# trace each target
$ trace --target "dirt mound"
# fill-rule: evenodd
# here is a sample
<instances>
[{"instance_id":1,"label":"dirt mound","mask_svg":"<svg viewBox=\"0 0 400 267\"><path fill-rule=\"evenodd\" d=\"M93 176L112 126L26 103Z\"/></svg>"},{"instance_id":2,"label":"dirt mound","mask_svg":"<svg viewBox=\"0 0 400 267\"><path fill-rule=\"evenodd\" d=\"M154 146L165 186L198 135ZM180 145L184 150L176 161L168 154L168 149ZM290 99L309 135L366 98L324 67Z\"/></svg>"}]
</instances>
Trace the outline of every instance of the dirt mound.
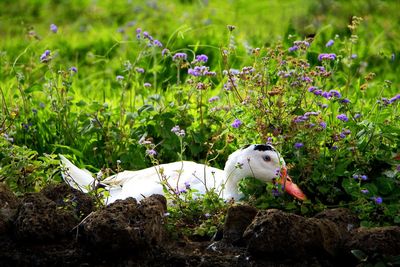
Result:
<instances>
[{"instance_id":1,"label":"dirt mound","mask_svg":"<svg viewBox=\"0 0 400 267\"><path fill-rule=\"evenodd\" d=\"M0 183L0 235L6 233L10 230L16 213L17 213L17 209L20 203L20 202L17 198L4 183Z\"/></svg>"},{"instance_id":2,"label":"dirt mound","mask_svg":"<svg viewBox=\"0 0 400 267\"><path fill-rule=\"evenodd\" d=\"M161 200L157 197L152 196L139 203L134 199L130 198L123 200L118 200L105 208L91 214L82 224L82 240L86 241L91 249L102 251L124 253L128 252L132 254L150 251L161 246L166 236L164 225L164 215L166 211L165 201Z\"/></svg>"},{"instance_id":3,"label":"dirt mound","mask_svg":"<svg viewBox=\"0 0 400 267\"><path fill-rule=\"evenodd\" d=\"M166 201L163 196L155 195L138 202L131 198L118 201L104 208L94 210L93 198L63 185L50 186L39 193L26 194L23 198L17 199L8 188L0 183L0 266L140 266L310 266L349 266L357 264L356 258L351 254L351 250L360 250L366 255L398 255L400 250L400 227L367 228L359 228L358 218L347 209L337 209L327 210L310 219L277 210L258 210L248 205L235 205L228 210L221 240L217 241L209 240L201 242L195 242L187 240L173 240L165 230L166 216Z\"/></svg>"}]
</instances>

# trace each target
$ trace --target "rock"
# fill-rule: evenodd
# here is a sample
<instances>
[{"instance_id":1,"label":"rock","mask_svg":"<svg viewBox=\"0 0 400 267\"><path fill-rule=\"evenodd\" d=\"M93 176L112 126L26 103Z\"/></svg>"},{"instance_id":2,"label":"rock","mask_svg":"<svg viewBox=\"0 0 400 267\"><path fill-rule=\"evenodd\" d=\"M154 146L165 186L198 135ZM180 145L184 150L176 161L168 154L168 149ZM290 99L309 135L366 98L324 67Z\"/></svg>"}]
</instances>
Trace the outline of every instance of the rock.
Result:
<instances>
[{"instance_id":1,"label":"rock","mask_svg":"<svg viewBox=\"0 0 400 267\"><path fill-rule=\"evenodd\" d=\"M25 195L18 209L15 222L15 234L17 239L27 241L44 241L53 240L71 233L72 229L78 224L79 220L71 211L57 207L56 203L39 193L30 193Z\"/></svg>"},{"instance_id":2,"label":"rock","mask_svg":"<svg viewBox=\"0 0 400 267\"><path fill-rule=\"evenodd\" d=\"M351 231L351 230L359 227L360 223L358 218L351 210L344 208L338 208L334 209L328 209L321 212L314 216L314 218L321 219L327 219L335 223L341 228L342 228L348 231L347 232Z\"/></svg>"},{"instance_id":3,"label":"rock","mask_svg":"<svg viewBox=\"0 0 400 267\"><path fill-rule=\"evenodd\" d=\"M247 245L248 252L256 257L277 259L282 258L288 258L325 257L333 257L338 249L337 244L340 244L342 237L337 225L329 220L321 220L313 218L307 218L273 209L272 210L260 211L244 233L244 239Z\"/></svg>"},{"instance_id":4,"label":"rock","mask_svg":"<svg viewBox=\"0 0 400 267\"><path fill-rule=\"evenodd\" d=\"M246 229L251 223L258 212L256 208L246 205L236 205L238 206L233 206L228 209L224 225L223 236L222 241L227 244L231 244L236 246L243 245L243 234Z\"/></svg>"},{"instance_id":5,"label":"rock","mask_svg":"<svg viewBox=\"0 0 400 267\"><path fill-rule=\"evenodd\" d=\"M0 182L0 209L6 208L10 208L13 209L17 208L20 202L16 196L14 194L8 187L6 184Z\"/></svg>"},{"instance_id":6,"label":"rock","mask_svg":"<svg viewBox=\"0 0 400 267\"><path fill-rule=\"evenodd\" d=\"M19 203L20 203L18 199L4 183L0 183L0 234L4 234L8 232L10 229L12 225L12 223L15 217Z\"/></svg>"},{"instance_id":7,"label":"rock","mask_svg":"<svg viewBox=\"0 0 400 267\"><path fill-rule=\"evenodd\" d=\"M354 230L351 233L351 237L347 241L345 245L345 250L349 252L352 250L359 250L363 251L366 255L372 255L376 253L382 255L387 255L396 256L400 255L400 226L388 226L386 227L366 228L362 227Z\"/></svg>"},{"instance_id":8,"label":"rock","mask_svg":"<svg viewBox=\"0 0 400 267\"><path fill-rule=\"evenodd\" d=\"M152 196L143 200L138 204L136 200L132 198L128 198L124 200L118 200L101 210L92 213L82 224L83 234L83 238L89 246L97 251L117 252L120 253L128 252L131 254L136 252L141 253L151 250L154 247L160 246L166 235L164 227L164 216L166 209L166 201L164 197L156 196Z\"/></svg>"},{"instance_id":9,"label":"rock","mask_svg":"<svg viewBox=\"0 0 400 267\"><path fill-rule=\"evenodd\" d=\"M76 217L83 218L90 214L95 208L94 199L93 197L71 187L65 183L61 183L59 184L51 184L46 186L41 192L45 196L56 203L56 205L65 209L70 210L75 213Z\"/></svg>"}]
</instances>

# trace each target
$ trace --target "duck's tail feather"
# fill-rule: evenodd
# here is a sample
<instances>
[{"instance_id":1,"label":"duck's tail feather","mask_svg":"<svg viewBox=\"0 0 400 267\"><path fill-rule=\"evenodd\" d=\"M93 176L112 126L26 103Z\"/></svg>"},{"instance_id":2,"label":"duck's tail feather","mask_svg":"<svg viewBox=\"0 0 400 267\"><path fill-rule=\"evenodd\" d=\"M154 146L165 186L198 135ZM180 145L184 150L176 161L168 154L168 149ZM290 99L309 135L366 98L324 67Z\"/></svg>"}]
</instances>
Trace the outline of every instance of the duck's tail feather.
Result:
<instances>
[{"instance_id":1,"label":"duck's tail feather","mask_svg":"<svg viewBox=\"0 0 400 267\"><path fill-rule=\"evenodd\" d=\"M61 162L62 169L61 173L64 180L64 181L72 187L86 193L90 190L94 188L96 184L96 180L93 178L92 173L85 169L81 169L76 166L66 158L62 155L59 155Z\"/></svg>"}]
</instances>

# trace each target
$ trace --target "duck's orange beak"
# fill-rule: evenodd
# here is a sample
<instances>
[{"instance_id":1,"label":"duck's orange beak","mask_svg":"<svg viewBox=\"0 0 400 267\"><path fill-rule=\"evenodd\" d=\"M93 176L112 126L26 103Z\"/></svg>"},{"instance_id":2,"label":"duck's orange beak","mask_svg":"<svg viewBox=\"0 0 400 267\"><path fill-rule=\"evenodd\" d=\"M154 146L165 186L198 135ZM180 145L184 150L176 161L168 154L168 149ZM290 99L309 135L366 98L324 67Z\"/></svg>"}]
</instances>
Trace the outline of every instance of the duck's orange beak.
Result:
<instances>
[{"instance_id":1,"label":"duck's orange beak","mask_svg":"<svg viewBox=\"0 0 400 267\"><path fill-rule=\"evenodd\" d=\"M292 182L292 179L288 176L286 167L282 167L281 172L281 176L278 182L278 183L283 185L284 189L287 193L300 200L306 200L307 198L306 196L302 191L296 184Z\"/></svg>"}]
</instances>

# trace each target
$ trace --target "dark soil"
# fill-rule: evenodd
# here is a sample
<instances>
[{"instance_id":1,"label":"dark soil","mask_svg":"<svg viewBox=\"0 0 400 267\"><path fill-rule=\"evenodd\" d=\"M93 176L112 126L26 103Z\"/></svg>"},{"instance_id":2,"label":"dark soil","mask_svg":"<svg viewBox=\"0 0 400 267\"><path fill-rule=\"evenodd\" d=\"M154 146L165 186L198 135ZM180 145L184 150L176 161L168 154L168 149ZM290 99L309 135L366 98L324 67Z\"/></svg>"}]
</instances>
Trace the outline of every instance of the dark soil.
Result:
<instances>
[{"instance_id":1,"label":"dark soil","mask_svg":"<svg viewBox=\"0 0 400 267\"><path fill-rule=\"evenodd\" d=\"M351 250L362 250L370 261L382 261L388 257L400 254L400 227L360 228L357 217L346 209L337 209L327 210L312 218L307 218L277 210L259 210L246 205L237 205L229 208L221 240L196 242L188 240L175 240L165 231L165 222L166 202L163 196L155 195L139 202L132 198L118 201L104 208L95 211L94 201L90 197L63 184L48 187L39 193L28 194L18 199L7 187L0 183L0 266L230 266L355 266L360 262L351 254Z\"/></svg>"}]
</instances>

